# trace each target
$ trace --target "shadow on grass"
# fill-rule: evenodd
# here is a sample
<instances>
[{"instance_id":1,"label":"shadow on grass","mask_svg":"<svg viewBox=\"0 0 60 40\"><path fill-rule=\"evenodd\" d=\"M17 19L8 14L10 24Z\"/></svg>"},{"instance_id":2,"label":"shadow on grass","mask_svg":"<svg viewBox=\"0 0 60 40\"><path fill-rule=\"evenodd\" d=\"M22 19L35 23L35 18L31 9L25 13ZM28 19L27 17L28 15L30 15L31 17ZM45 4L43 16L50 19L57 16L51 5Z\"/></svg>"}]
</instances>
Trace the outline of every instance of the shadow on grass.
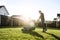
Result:
<instances>
[{"instance_id":1,"label":"shadow on grass","mask_svg":"<svg viewBox=\"0 0 60 40\"><path fill-rule=\"evenodd\" d=\"M27 33L35 37L35 36L40 38L44 39L44 37L36 32L34 31L26 31L28 32L23 31L23 33ZM37 39L37 38L36 37L36 39Z\"/></svg>"},{"instance_id":2,"label":"shadow on grass","mask_svg":"<svg viewBox=\"0 0 60 40\"><path fill-rule=\"evenodd\" d=\"M58 40L60 40L60 38L57 36L51 33L44 32L47 34L51 35L57 39Z\"/></svg>"}]
</instances>

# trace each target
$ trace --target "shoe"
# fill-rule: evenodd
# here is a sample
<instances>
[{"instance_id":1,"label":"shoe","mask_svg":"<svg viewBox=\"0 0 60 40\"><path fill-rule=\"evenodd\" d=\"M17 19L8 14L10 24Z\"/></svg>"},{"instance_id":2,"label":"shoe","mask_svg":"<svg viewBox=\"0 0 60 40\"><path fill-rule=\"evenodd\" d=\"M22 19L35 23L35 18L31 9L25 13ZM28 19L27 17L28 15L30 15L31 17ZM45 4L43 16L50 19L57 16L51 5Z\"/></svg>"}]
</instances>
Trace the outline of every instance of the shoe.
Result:
<instances>
[{"instance_id":1,"label":"shoe","mask_svg":"<svg viewBox=\"0 0 60 40\"><path fill-rule=\"evenodd\" d=\"M46 32L47 30L48 29L43 29L43 32Z\"/></svg>"}]
</instances>

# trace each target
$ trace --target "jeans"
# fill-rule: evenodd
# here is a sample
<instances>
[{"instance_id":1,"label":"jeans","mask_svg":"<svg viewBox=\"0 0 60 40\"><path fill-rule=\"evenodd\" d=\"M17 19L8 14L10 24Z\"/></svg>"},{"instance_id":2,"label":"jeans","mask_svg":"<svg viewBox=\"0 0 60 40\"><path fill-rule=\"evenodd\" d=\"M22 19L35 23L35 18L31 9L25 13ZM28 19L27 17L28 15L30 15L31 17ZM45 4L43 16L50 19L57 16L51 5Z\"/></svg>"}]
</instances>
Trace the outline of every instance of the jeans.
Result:
<instances>
[{"instance_id":1,"label":"jeans","mask_svg":"<svg viewBox=\"0 0 60 40\"><path fill-rule=\"evenodd\" d=\"M46 23L45 25L44 21L42 21L41 24L43 28L43 32L47 31L46 27Z\"/></svg>"}]
</instances>

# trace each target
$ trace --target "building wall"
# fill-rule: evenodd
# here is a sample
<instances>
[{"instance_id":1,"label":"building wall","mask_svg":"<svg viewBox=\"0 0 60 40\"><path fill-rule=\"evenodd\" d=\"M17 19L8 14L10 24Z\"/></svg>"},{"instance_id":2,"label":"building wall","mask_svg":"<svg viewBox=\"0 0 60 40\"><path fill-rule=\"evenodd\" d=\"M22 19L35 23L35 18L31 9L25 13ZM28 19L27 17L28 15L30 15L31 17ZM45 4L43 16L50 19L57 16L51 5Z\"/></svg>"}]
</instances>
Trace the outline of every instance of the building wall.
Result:
<instances>
[{"instance_id":1,"label":"building wall","mask_svg":"<svg viewBox=\"0 0 60 40\"><path fill-rule=\"evenodd\" d=\"M1 24L1 14L0 16L0 26Z\"/></svg>"}]
</instances>

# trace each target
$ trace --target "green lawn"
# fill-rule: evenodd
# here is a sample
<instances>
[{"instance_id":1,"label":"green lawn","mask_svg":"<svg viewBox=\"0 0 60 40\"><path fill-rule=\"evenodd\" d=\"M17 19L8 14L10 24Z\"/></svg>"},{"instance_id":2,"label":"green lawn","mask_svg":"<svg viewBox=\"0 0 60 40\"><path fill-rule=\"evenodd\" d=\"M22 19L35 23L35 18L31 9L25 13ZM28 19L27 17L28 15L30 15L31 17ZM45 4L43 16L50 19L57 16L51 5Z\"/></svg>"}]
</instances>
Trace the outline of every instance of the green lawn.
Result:
<instances>
[{"instance_id":1,"label":"green lawn","mask_svg":"<svg viewBox=\"0 0 60 40\"><path fill-rule=\"evenodd\" d=\"M20 30L23 28L0 28L0 40L60 40L60 30L56 29L48 29L46 33L43 33L41 28L37 28L33 31L29 32L24 32Z\"/></svg>"}]
</instances>

